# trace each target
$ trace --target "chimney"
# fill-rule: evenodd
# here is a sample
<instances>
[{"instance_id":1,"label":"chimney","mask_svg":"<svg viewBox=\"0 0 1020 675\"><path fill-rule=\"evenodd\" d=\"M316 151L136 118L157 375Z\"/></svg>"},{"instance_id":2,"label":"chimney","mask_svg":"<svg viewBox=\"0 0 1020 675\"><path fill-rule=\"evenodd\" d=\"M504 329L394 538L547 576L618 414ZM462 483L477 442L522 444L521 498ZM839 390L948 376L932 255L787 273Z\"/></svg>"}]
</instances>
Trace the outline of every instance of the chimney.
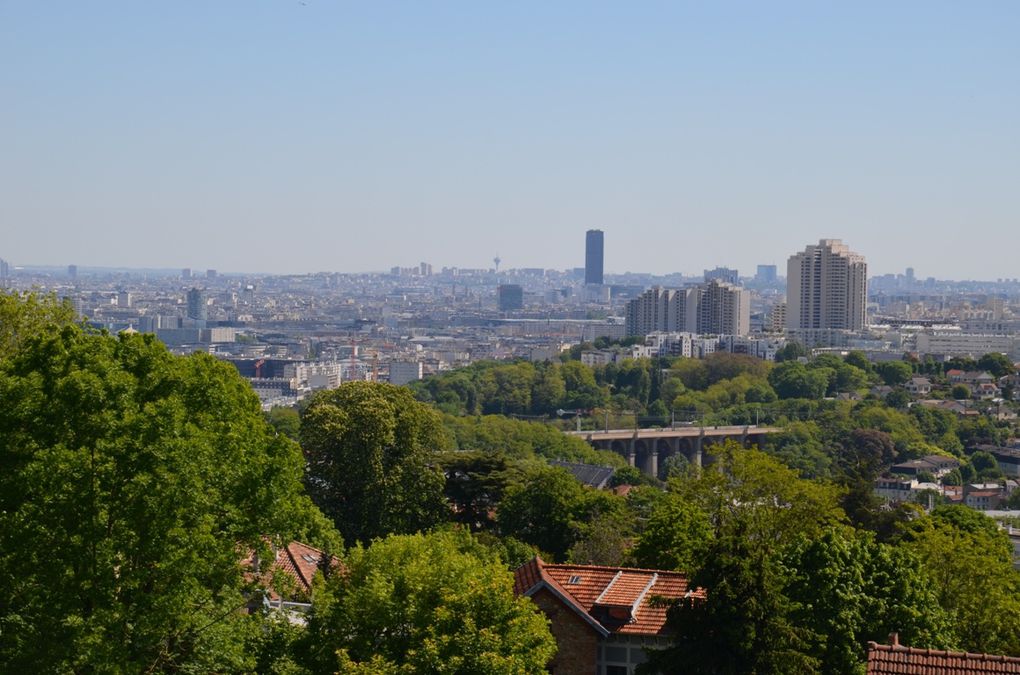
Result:
<instances>
[{"instance_id":1,"label":"chimney","mask_svg":"<svg viewBox=\"0 0 1020 675\"><path fill-rule=\"evenodd\" d=\"M888 639L891 646L895 648L900 646L898 632L891 632Z\"/></svg>"}]
</instances>

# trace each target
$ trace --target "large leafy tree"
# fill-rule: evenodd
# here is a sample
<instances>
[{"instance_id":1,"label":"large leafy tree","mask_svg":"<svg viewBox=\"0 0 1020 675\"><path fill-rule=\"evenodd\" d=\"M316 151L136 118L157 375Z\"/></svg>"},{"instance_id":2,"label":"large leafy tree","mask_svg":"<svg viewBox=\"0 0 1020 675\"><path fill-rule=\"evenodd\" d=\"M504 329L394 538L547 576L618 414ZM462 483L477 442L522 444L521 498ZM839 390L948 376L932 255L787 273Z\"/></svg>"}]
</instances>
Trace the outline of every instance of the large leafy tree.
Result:
<instances>
[{"instance_id":1,"label":"large leafy tree","mask_svg":"<svg viewBox=\"0 0 1020 675\"><path fill-rule=\"evenodd\" d=\"M27 339L74 323L75 315L70 303L58 301L54 295L24 294L0 292L0 360L13 355Z\"/></svg>"},{"instance_id":2,"label":"large leafy tree","mask_svg":"<svg viewBox=\"0 0 1020 675\"><path fill-rule=\"evenodd\" d=\"M971 651L1015 655L1020 656L1020 573L1012 566L1012 548L1006 535L998 530L994 522L986 516L962 506L940 506L928 516L914 521L904 534L905 545L919 556L932 578L932 586L940 603L949 612L958 635L958 647Z\"/></svg>"},{"instance_id":3,"label":"large leafy tree","mask_svg":"<svg viewBox=\"0 0 1020 675\"><path fill-rule=\"evenodd\" d=\"M272 432L263 419L256 396L231 367L208 356L174 357L151 336L108 337L67 325L42 335L19 336L17 349L0 362L0 661L9 672L151 672L233 670L249 668L244 651L244 579L240 560L245 550L262 546L266 535L313 537L326 532L301 490L302 459L295 443ZM296 525L303 520L312 526L302 531Z\"/></svg>"},{"instance_id":4,"label":"large leafy tree","mask_svg":"<svg viewBox=\"0 0 1020 675\"><path fill-rule=\"evenodd\" d=\"M822 367L810 368L796 361L788 361L778 365L768 374L768 380L778 396L783 399L792 398L819 399L823 397L829 387L830 373L835 377L834 370Z\"/></svg>"},{"instance_id":5,"label":"large leafy tree","mask_svg":"<svg viewBox=\"0 0 1020 675\"><path fill-rule=\"evenodd\" d=\"M367 543L373 538L392 533L411 533L429 528L443 521L448 513L443 493L444 477L437 453L447 445L440 417L433 409L415 400L408 389L380 383L352 382L315 396L302 417L301 440L307 461L306 486L313 500L334 522L346 541Z\"/></svg>"},{"instance_id":6,"label":"large leafy tree","mask_svg":"<svg viewBox=\"0 0 1020 675\"><path fill-rule=\"evenodd\" d=\"M637 564L642 567L692 572L699 567L712 542L713 530L707 513L697 504L671 490L653 506L645 528L634 549L633 555Z\"/></svg>"},{"instance_id":7,"label":"large leafy tree","mask_svg":"<svg viewBox=\"0 0 1020 675\"><path fill-rule=\"evenodd\" d=\"M795 602L784 593L789 574L781 558L783 551L802 537L814 537L843 520L835 489L798 478L796 473L765 454L730 442L712 449L713 463L694 479L674 479L670 484L678 499L705 513L710 527L709 543L692 572L691 585L706 589L707 601L685 598L670 610L670 622L676 635L676 646L653 655L649 672L740 673L805 672L817 667L817 660L808 649L811 632L792 617ZM687 522L679 522L684 530L691 529Z\"/></svg>"},{"instance_id":8,"label":"large leafy tree","mask_svg":"<svg viewBox=\"0 0 1020 675\"><path fill-rule=\"evenodd\" d=\"M494 675L543 672L556 649L545 618L527 598L514 598L512 577L498 557L464 533L447 531L425 535L393 536L377 541L367 549L356 547L349 554L344 575L333 575L316 597L317 603L309 623L309 664L314 672L415 673Z\"/></svg>"},{"instance_id":9,"label":"large leafy tree","mask_svg":"<svg viewBox=\"0 0 1020 675\"><path fill-rule=\"evenodd\" d=\"M792 601L790 617L793 623L804 627L807 640L805 651L817 665L818 672L837 674L857 672L863 669L866 642L885 640L890 632L897 631L904 643L916 646L945 648L954 646L955 637L947 614L939 603L930 579L920 566L918 559L907 550L875 542L870 534L856 533L851 528L829 528L820 537L803 539L788 548L783 555L785 569L791 571L783 593Z\"/></svg>"},{"instance_id":10,"label":"large leafy tree","mask_svg":"<svg viewBox=\"0 0 1020 675\"><path fill-rule=\"evenodd\" d=\"M586 535L589 524L601 517L621 513L625 508L625 500L610 493L584 487L563 468L542 467L528 474L522 483L511 487L506 493L496 514L501 534L512 536L534 546L558 559L563 559L569 549Z\"/></svg>"},{"instance_id":11,"label":"large leafy tree","mask_svg":"<svg viewBox=\"0 0 1020 675\"><path fill-rule=\"evenodd\" d=\"M1012 360L1002 353L989 353L982 356L977 363L978 368L989 372L996 377L1000 377L1014 373L1016 370Z\"/></svg>"}]
</instances>

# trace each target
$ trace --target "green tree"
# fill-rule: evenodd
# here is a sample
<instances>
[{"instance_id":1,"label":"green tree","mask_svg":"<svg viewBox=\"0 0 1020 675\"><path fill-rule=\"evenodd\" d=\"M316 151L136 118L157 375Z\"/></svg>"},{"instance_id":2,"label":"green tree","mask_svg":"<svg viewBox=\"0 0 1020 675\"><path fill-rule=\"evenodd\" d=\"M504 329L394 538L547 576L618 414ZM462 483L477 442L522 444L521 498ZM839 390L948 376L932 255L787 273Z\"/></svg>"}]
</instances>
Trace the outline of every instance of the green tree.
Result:
<instances>
[{"instance_id":1,"label":"green tree","mask_svg":"<svg viewBox=\"0 0 1020 675\"><path fill-rule=\"evenodd\" d=\"M479 392L481 396L483 412L487 414L508 414L512 413L527 414L531 412L531 393L535 370L529 362L499 366L488 370L479 378Z\"/></svg>"},{"instance_id":2,"label":"green tree","mask_svg":"<svg viewBox=\"0 0 1020 675\"><path fill-rule=\"evenodd\" d=\"M453 510L452 519L474 531L488 529L492 524L491 514L497 507L508 487L521 483L523 472L519 466L511 463L506 456L500 453L477 452L452 452L442 456L441 463L446 477L444 493Z\"/></svg>"},{"instance_id":3,"label":"green tree","mask_svg":"<svg viewBox=\"0 0 1020 675\"><path fill-rule=\"evenodd\" d=\"M707 513L683 495L671 491L654 505L642 534L634 548L633 557L640 567L690 572L696 569L710 548L713 538L713 529Z\"/></svg>"},{"instance_id":4,"label":"green tree","mask_svg":"<svg viewBox=\"0 0 1020 675\"><path fill-rule=\"evenodd\" d=\"M685 388L697 391L703 390L709 386L708 376L708 368L704 361L699 359L685 358L681 358L676 360L671 368L671 377L679 379Z\"/></svg>"},{"instance_id":5,"label":"green tree","mask_svg":"<svg viewBox=\"0 0 1020 675\"><path fill-rule=\"evenodd\" d=\"M560 372L564 382L566 394L562 405L567 409L589 409L605 405L607 398L606 393L596 382L592 370L579 362L572 361L561 365Z\"/></svg>"},{"instance_id":6,"label":"green tree","mask_svg":"<svg viewBox=\"0 0 1020 675\"><path fill-rule=\"evenodd\" d=\"M982 356L977 362L977 366L980 370L987 371L997 378L1014 373L1016 370L1012 360L1002 353L989 353Z\"/></svg>"},{"instance_id":7,"label":"green tree","mask_svg":"<svg viewBox=\"0 0 1020 675\"><path fill-rule=\"evenodd\" d=\"M876 365L876 371L886 385L891 386L897 386L906 383L913 375L913 370L910 365L902 361L889 361L880 363Z\"/></svg>"},{"instance_id":8,"label":"green tree","mask_svg":"<svg viewBox=\"0 0 1020 675\"><path fill-rule=\"evenodd\" d=\"M896 450L892 437L887 433L874 429L856 429L841 444L837 460L841 472L848 484L859 481L871 482L880 474L883 469L895 460Z\"/></svg>"},{"instance_id":9,"label":"green tree","mask_svg":"<svg viewBox=\"0 0 1020 675\"><path fill-rule=\"evenodd\" d=\"M446 442L439 414L414 399L408 389L380 383L349 382L336 389L317 393L302 418L301 439L307 462L305 484L313 500L334 523L347 542L364 542L391 533L409 533L427 529L443 521L448 513L443 493L444 478L436 452L445 448Z\"/></svg>"},{"instance_id":10,"label":"green tree","mask_svg":"<svg viewBox=\"0 0 1020 675\"><path fill-rule=\"evenodd\" d=\"M948 611L958 636L956 647L969 651L1013 655L1020 655L1020 573L1013 568L1011 546L1005 534L999 531L991 518L962 506L940 506L929 516L914 521L904 534L905 545L918 555L931 578L940 605Z\"/></svg>"},{"instance_id":11,"label":"green tree","mask_svg":"<svg viewBox=\"0 0 1020 675\"><path fill-rule=\"evenodd\" d=\"M768 362L758 358L741 354L733 354L725 352L715 352L705 358L704 363L706 370L706 382L709 386L721 381L735 378L742 375L746 375L755 378L763 378L767 376L770 366Z\"/></svg>"},{"instance_id":12,"label":"green tree","mask_svg":"<svg viewBox=\"0 0 1020 675\"><path fill-rule=\"evenodd\" d=\"M952 646L955 638L947 614L939 604L930 579L919 568L919 560L908 551L875 542L870 534L856 533L848 528L830 528L820 537L801 540L784 553L784 567L792 572L784 593L794 602L790 617L794 624L804 627L809 635L807 652L818 664L818 672L837 674L863 672L867 641L884 641L890 632L897 631L903 643L916 647L947 648Z\"/></svg>"},{"instance_id":13,"label":"green tree","mask_svg":"<svg viewBox=\"0 0 1020 675\"><path fill-rule=\"evenodd\" d=\"M298 441L300 437L300 415L296 409L289 407L283 407L275 406L266 413L266 418L269 424L279 433L294 441Z\"/></svg>"},{"instance_id":14,"label":"green tree","mask_svg":"<svg viewBox=\"0 0 1020 675\"><path fill-rule=\"evenodd\" d=\"M892 408L903 410L907 409L912 400L910 395L904 388L896 388L887 394L884 400L885 404Z\"/></svg>"},{"instance_id":15,"label":"green tree","mask_svg":"<svg viewBox=\"0 0 1020 675\"><path fill-rule=\"evenodd\" d=\"M787 424L781 433L769 435L766 440L765 450L789 467L798 471L803 478L821 479L830 477L832 472L833 454L826 446L820 425L814 421L799 422L795 421Z\"/></svg>"},{"instance_id":16,"label":"green tree","mask_svg":"<svg viewBox=\"0 0 1020 675\"><path fill-rule=\"evenodd\" d=\"M769 383L781 399L795 398L820 399L824 396L829 386L829 374L835 375L833 370L825 368L815 368L811 369L795 360L778 364L770 373L768 377Z\"/></svg>"},{"instance_id":17,"label":"green tree","mask_svg":"<svg viewBox=\"0 0 1020 675\"><path fill-rule=\"evenodd\" d=\"M332 576L318 594L308 626L308 665L314 672L413 673L472 675L542 673L557 650L543 615L529 599L513 596L513 577L496 555L461 532L439 532L427 535L393 536L375 542L370 548L353 548L346 561L346 574Z\"/></svg>"},{"instance_id":18,"label":"green tree","mask_svg":"<svg viewBox=\"0 0 1020 675\"><path fill-rule=\"evenodd\" d=\"M777 363L789 361L794 361L802 357L808 357L810 353L805 346L798 342L790 341L776 352L776 359Z\"/></svg>"},{"instance_id":19,"label":"green tree","mask_svg":"<svg viewBox=\"0 0 1020 675\"><path fill-rule=\"evenodd\" d=\"M533 382L531 395L532 411L539 414L553 414L561 405L566 393L565 383L557 365L550 364L539 370Z\"/></svg>"},{"instance_id":20,"label":"green tree","mask_svg":"<svg viewBox=\"0 0 1020 675\"><path fill-rule=\"evenodd\" d=\"M562 468L543 467L530 473L522 483L508 490L499 507L497 518L500 531L534 546L562 561L567 552L585 533L585 527L599 516L624 510L624 501L613 494L584 487Z\"/></svg>"},{"instance_id":21,"label":"green tree","mask_svg":"<svg viewBox=\"0 0 1020 675\"><path fill-rule=\"evenodd\" d=\"M590 522L582 524L577 540L567 552L567 558L571 563L610 566L619 566L627 564L634 537L633 520L628 510L620 508L598 513Z\"/></svg>"},{"instance_id":22,"label":"green tree","mask_svg":"<svg viewBox=\"0 0 1020 675\"><path fill-rule=\"evenodd\" d=\"M25 340L73 324L75 320L74 310L68 301L58 301L55 295L43 295L36 293L27 293L23 294L0 291L0 360L12 356L21 347Z\"/></svg>"},{"instance_id":23,"label":"green tree","mask_svg":"<svg viewBox=\"0 0 1020 675\"><path fill-rule=\"evenodd\" d=\"M795 472L760 451L741 449L736 443L727 443L711 450L715 461L695 479L671 481L670 487L681 499L705 511L712 530L711 543L691 577L691 587L704 588L708 599L685 598L669 610L669 622L676 635L674 647L653 654L646 672L740 673L811 672L819 663L809 652L811 632L793 619L794 602L784 593L789 574L780 557L785 549L803 537L816 538L829 527L839 524L845 518L836 503L837 490L798 478Z\"/></svg>"},{"instance_id":24,"label":"green tree","mask_svg":"<svg viewBox=\"0 0 1020 675\"><path fill-rule=\"evenodd\" d=\"M951 393L951 397L955 400L965 400L970 399L971 395L970 389L966 385L960 384L952 386Z\"/></svg>"},{"instance_id":25,"label":"green tree","mask_svg":"<svg viewBox=\"0 0 1020 675\"><path fill-rule=\"evenodd\" d=\"M37 337L21 336L16 354L0 363L0 663L10 672L201 672L251 669L243 643L250 620L243 616L245 582L240 562L245 550L264 548L266 535L279 542L296 536L319 546L329 545L329 529L301 492L302 459L297 445L267 427L254 393L232 367L205 354L175 358L151 335L104 336L69 325Z\"/></svg>"},{"instance_id":26,"label":"green tree","mask_svg":"<svg viewBox=\"0 0 1020 675\"><path fill-rule=\"evenodd\" d=\"M845 363L856 367L868 373L873 372L874 366L868 359L864 352L857 350L852 350L844 358Z\"/></svg>"}]
</instances>

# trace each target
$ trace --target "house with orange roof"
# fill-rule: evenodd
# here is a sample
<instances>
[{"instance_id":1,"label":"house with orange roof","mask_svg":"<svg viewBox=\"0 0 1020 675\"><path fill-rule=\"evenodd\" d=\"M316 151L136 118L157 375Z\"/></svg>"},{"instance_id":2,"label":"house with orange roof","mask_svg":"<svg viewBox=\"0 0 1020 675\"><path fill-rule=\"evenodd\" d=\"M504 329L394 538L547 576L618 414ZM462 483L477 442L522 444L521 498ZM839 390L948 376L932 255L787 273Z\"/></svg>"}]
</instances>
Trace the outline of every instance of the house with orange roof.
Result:
<instances>
[{"instance_id":1,"label":"house with orange roof","mask_svg":"<svg viewBox=\"0 0 1020 675\"><path fill-rule=\"evenodd\" d=\"M249 577L262 587L264 603L270 608L301 614L307 613L311 609L312 585L316 572L340 569L339 559L311 546L298 542L291 542L283 546L271 546L272 561L262 561L254 551L242 563L246 570L250 570Z\"/></svg>"},{"instance_id":2,"label":"house with orange roof","mask_svg":"<svg viewBox=\"0 0 1020 675\"><path fill-rule=\"evenodd\" d=\"M555 675L632 675L636 667L646 661L646 650L664 648L672 644L666 625L667 608L675 601L686 596L705 598L702 590L690 591L686 575L668 571L586 565L550 564L537 557L515 570L515 593L531 598L550 619L550 628L558 646L558 653L548 668Z\"/></svg>"}]
</instances>

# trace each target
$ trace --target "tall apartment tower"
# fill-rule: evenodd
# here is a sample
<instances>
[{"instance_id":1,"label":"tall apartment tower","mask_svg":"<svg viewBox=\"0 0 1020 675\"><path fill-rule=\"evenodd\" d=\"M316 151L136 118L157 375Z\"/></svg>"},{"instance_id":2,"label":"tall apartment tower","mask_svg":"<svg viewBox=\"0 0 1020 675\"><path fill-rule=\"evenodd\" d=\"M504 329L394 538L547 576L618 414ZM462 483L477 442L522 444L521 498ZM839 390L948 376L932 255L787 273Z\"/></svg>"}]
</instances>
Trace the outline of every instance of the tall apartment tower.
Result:
<instances>
[{"instance_id":1,"label":"tall apartment tower","mask_svg":"<svg viewBox=\"0 0 1020 675\"><path fill-rule=\"evenodd\" d=\"M715 279L708 282L697 287L697 324L695 332L707 335L747 335L750 331L750 293L740 286Z\"/></svg>"},{"instance_id":2,"label":"tall apartment tower","mask_svg":"<svg viewBox=\"0 0 1020 675\"><path fill-rule=\"evenodd\" d=\"M603 285L604 244L604 236L602 230L587 230L586 235L585 264L585 285Z\"/></svg>"},{"instance_id":3,"label":"tall apartment tower","mask_svg":"<svg viewBox=\"0 0 1020 675\"><path fill-rule=\"evenodd\" d=\"M694 332L693 328L697 321L697 306L695 289L688 288L680 289L666 289L659 287L653 287L628 303L626 314L626 331L629 336L643 336L653 332Z\"/></svg>"},{"instance_id":4,"label":"tall apartment tower","mask_svg":"<svg viewBox=\"0 0 1020 675\"><path fill-rule=\"evenodd\" d=\"M838 239L823 239L816 245L809 245L805 250L790 257L788 262L786 325L787 330L861 330L866 326L867 266L863 256L853 252Z\"/></svg>"}]
</instances>

